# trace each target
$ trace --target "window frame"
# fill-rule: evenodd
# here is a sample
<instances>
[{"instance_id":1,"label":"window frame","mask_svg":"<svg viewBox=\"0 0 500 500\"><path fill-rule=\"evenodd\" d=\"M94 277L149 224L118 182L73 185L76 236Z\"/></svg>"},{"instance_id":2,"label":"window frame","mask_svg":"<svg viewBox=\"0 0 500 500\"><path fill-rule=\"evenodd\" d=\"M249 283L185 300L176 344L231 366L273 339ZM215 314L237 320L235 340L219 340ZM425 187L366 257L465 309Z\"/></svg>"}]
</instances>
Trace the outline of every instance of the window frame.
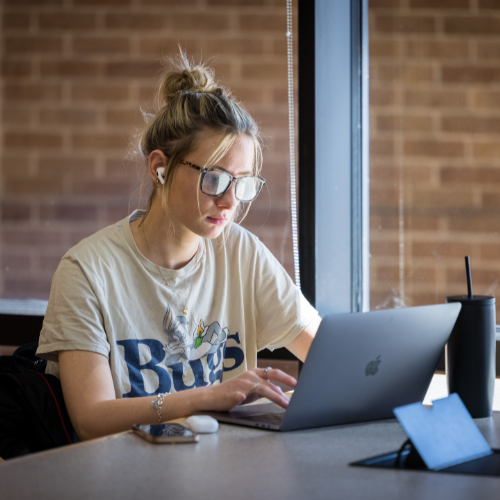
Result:
<instances>
[{"instance_id":1,"label":"window frame","mask_svg":"<svg viewBox=\"0 0 500 500\"><path fill-rule=\"evenodd\" d=\"M360 312L369 310L369 209L368 60L368 0L317 0L311 1L299 0L299 233L300 273L303 293L322 315L340 312ZM334 214L347 214L341 218Z\"/></svg>"}]
</instances>

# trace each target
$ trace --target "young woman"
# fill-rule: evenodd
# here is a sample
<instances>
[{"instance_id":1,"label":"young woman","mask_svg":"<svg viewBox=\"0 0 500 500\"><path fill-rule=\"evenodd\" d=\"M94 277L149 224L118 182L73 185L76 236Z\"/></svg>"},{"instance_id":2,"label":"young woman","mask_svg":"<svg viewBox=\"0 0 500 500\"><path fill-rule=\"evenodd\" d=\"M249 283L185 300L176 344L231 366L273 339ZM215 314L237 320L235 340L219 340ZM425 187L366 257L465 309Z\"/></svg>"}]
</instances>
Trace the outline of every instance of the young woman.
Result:
<instances>
[{"instance_id":1,"label":"young woman","mask_svg":"<svg viewBox=\"0 0 500 500\"><path fill-rule=\"evenodd\" d=\"M54 278L37 354L49 360L47 372L59 376L70 418L80 439L88 439L129 429L134 423L151 424L189 415L196 411L213 410L225 411L257 397L266 397L285 408L289 400L273 382L282 382L293 387L297 381L277 369L256 369L257 350L285 346L304 361L321 319L301 294L279 263L257 238L233 222L259 193L265 181L261 176L261 148L258 129L250 115L227 91L214 83L212 72L202 65L194 66L182 55L178 67L164 77L159 94L165 104L149 121L140 143L152 189L147 207L82 241L63 256Z\"/></svg>"}]
</instances>

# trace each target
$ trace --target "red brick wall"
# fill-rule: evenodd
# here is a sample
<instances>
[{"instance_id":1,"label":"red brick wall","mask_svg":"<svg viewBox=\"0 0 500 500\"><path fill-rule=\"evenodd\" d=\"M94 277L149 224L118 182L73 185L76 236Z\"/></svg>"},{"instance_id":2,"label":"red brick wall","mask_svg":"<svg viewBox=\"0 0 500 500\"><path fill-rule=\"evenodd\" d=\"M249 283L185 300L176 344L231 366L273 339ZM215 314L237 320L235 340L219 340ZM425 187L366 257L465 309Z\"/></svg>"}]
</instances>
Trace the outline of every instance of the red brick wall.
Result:
<instances>
[{"instance_id":1,"label":"red brick wall","mask_svg":"<svg viewBox=\"0 0 500 500\"><path fill-rule=\"evenodd\" d=\"M371 229L371 308L393 306L403 301L408 305L443 302L446 295L467 293L463 255L471 255L474 293L495 294L500 278L500 0L369 0L370 37Z\"/></svg>"},{"instance_id":2,"label":"red brick wall","mask_svg":"<svg viewBox=\"0 0 500 500\"><path fill-rule=\"evenodd\" d=\"M266 136L264 177L268 179L269 193L265 189L253 208L246 224L266 243L291 274L293 269L289 229L287 89L286 82L286 0L1 0L2 150L1 158L0 297L48 298L52 274L65 251L84 237L125 216L137 187L137 170L145 167L126 158L132 135L141 122L140 107L147 108L153 105L152 97L162 55L176 55L178 42L193 56L216 57L214 65L218 79L232 89L254 115Z\"/></svg>"}]
</instances>

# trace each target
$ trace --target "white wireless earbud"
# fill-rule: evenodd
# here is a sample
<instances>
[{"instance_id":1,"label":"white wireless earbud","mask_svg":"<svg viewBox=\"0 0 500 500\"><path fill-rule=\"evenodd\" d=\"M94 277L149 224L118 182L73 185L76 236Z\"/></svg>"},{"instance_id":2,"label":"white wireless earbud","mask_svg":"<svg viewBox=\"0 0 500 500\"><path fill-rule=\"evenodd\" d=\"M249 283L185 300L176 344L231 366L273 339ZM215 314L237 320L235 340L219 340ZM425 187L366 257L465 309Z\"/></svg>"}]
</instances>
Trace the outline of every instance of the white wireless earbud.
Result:
<instances>
[{"instance_id":1,"label":"white wireless earbud","mask_svg":"<svg viewBox=\"0 0 500 500\"><path fill-rule=\"evenodd\" d=\"M157 179L158 177L159 182L163 185L165 184L165 177L164 179L165 168L163 167L159 167L156 171Z\"/></svg>"}]
</instances>

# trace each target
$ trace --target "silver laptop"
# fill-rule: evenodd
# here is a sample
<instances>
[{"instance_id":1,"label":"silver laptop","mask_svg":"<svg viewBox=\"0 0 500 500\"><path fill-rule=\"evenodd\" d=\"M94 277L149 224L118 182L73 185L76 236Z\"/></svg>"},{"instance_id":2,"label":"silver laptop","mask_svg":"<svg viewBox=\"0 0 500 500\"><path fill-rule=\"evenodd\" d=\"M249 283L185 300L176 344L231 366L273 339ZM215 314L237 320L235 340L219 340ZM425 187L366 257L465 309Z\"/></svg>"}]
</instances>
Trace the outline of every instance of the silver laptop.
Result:
<instances>
[{"instance_id":1,"label":"silver laptop","mask_svg":"<svg viewBox=\"0 0 500 500\"><path fill-rule=\"evenodd\" d=\"M286 411L273 403L238 407L228 412L202 412L214 417L220 422L238 424L274 430L286 431L389 418L393 418L392 408L412 403L423 401L442 352L462 307L460 303L446 304L376 311L363 313L329 315L323 319L300 374L294 393Z\"/></svg>"}]
</instances>

